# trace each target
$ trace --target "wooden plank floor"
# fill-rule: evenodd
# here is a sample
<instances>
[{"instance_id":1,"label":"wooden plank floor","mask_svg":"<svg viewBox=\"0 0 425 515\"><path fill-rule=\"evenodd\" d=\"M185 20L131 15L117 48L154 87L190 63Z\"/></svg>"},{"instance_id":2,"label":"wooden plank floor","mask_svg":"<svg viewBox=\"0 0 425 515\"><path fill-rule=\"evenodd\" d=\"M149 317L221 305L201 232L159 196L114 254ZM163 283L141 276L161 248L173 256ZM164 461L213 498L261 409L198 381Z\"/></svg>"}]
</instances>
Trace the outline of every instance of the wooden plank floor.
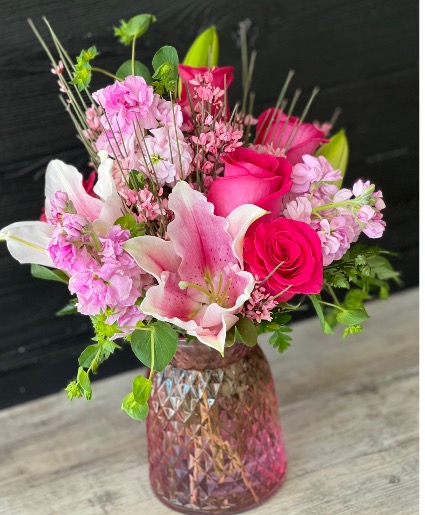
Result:
<instances>
[{"instance_id":1,"label":"wooden plank floor","mask_svg":"<svg viewBox=\"0 0 425 515\"><path fill-rule=\"evenodd\" d=\"M342 341L337 337L326 337L320 334L316 318L295 325L293 346L282 356L267 345L263 345L270 360L275 379L284 431L289 465L286 482L279 492L264 505L250 512L254 515L330 515L351 514L374 515L412 515L418 513L418 290L408 290L386 301L369 305L372 319L365 324L365 334ZM155 499L149 488L144 424L131 421L119 409L122 397L130 390L134 371L95 383L94 399L90 403L79 400L70 403L62 393L0 412L0 513L10 515L95 515L99 514L128 515L144 514L157 515L172 513Z\"/></svg>"}]
</instances>

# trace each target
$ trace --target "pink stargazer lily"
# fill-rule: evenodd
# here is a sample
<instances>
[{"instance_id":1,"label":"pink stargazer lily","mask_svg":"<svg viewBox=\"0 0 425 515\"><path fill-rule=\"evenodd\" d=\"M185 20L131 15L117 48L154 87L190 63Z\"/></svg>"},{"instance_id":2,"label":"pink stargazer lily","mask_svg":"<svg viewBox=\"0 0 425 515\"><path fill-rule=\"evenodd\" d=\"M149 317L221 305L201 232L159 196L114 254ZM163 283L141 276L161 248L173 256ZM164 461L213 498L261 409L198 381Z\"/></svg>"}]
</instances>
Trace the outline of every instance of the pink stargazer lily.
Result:
<instances>
[{"instance_id":1,"label":"pink stargazer lily","mask_svg":"<svg viewBox=\"0 0 425 515\"><path fill-rule=\"evenodd\" d=\"M150 315L159 320L171 323L185 330L188 334L196 337L203 343L223 353L227 331L238 321L237 314L249 298L254 286L254 278L251 273L243 270L243 240L248 226L267 212L257 206L248 204L240 206L231 212L226 218L214 215L214 206L199 192L194 190L185 182L181 181L174 188L169 197L168 207L174 212L175 217L168 227L169 242L153 236L140 236L127 241L124 245L125 250L130 253L142 269L155 277L159 284L148 289L140 308L146 315Z\"/></svg>"},{"instance_id":2,"label":"pink stargazer lily","mask_svg":"<svg viewBox=\"0 0 425 515\"><path fill-rule=\"evenodd\" d=\"M49 163L46 171L45 194L45 210L47 218L50 218L51 208L50 202L54 199L55 193L59 191L67 193L78 213L85 216L88 220L92 222L98 234L105 234L117 218L123 215L121 209L122 204L112 177L112 160L101 155L102 162L98 170L98 179L93 189L98 198L94 198L85 191L83 184L83 176L72 166L66 164L59 160L54 160ZM53 234L54 226L46 222L38 221L25 221L11 224L0 230L0 240L6 240L8 249L12 256L21 263L30 263L53 267L53 263L47 251L48 246Z\"/></svg>"}]
</instances>

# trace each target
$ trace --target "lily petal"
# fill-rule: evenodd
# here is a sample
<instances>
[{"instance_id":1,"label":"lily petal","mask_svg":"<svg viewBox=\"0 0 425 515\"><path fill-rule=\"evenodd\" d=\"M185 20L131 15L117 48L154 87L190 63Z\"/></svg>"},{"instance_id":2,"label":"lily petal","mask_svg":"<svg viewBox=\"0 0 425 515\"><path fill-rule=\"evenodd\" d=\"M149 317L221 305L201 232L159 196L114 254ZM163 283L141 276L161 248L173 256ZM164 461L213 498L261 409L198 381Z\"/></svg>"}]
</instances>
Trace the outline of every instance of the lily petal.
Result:
<instances>
[{"instance_id":1,"label":"lily petal","mask_svg":"<svg viewBox=\"0 0 425 515\"><path fill-rule=\"evenodd\" d=\"M6 240L9 252L13 257L21 263L29 263L38 264L50 267L55 267L47 251L48 244L53 234L53 227L48 223L37 221L21 222L14 223L0 230L0 240Z\"/></svg>"},{"instance_id":2,"label":"lily petal","mask_svg":"<svg viewBox=\"0 0 425 515\"><path fill-rule=\"evenodd\" d=\"M100 165L98 169L98 179L93 189L93 190L104 202L99 215L99 219L110 226L123 214L123 210L122 201L117 191L115 183L112 176L112 170L113 162L111 158L106 158Z\"/></svg>"},{"instance_id":3,"label":"lily petal","mask_svg":"<svg viewBox=\"0 0 425 515\"><path fill-rule=\"evenodd\" d=\"M158 285L149 288L143 301L140 306L141 311L146 314L153 316L159 320L171 323L186 330L195 330L197 325L194 318L201 306L201 304L191 299L184 290L180 289L179 284L180 279L176 273L163 272Z\"/></svg>"},{"instance_id":4,"label":"lily petal","mask_svg":"<svg viewBox=\"0 0 425 515\"><path fill-rule=\"evenodd\" d=\"M50 201L54 199L54 196L57 191L61 191L67 193L75 208L78 213L86 216L91 221L98 219L104 202L91 196L85 190L83 184L83 176L76 168L59 160L52 160L48 165L46 172L45 197L46 195L45 210L48 218L51 212Z\"/></svg>"},{"instance_id":5,"label":"lily petal","mask_svg":"<svg viewBox=\"0 0 425 515\"><path fill-rule=\"evenodd\" d=\"M199 326L193 331L186 331L191 335L196 337L201 342L210 347L214 348L223 354L224 350L227 331L233 327L238 322L238 317L230 313L219 311L224 308L221 308L216 304L208 305L207 311L210 311L209 315L213 314L214 318L218 314L220 314L220 322L217 326L209 327L204 326L200 327ZM211 313L217 309L217 313L213 313Z\"/></svg>"},{"instance_id":6,"label":"lily petal","mask_svg":"<svg viewBox=\"0 0 425 515\"><path fill-rule=\"evenodd\" d=\"M232 249L238 260L242 269L243 267L243 243L245 235L250 225L259 218L268 213L269 212L255 205L249 204L244 204L234 209L226 218L229 223L228 231L233 240Z\"/></svg>"},{"instance_id":7,"label":"lily petal","mask_svg":"<svg viewBox=\"0 0 425 515\"><path fill-rule=\"evenodd\" d=\"M176 273L182 259L175 254L173 243L154 236L147 235L133 238L124 243L123 247L135 260L140 267L146 272L154 276L159 282L161 279L161 274L167 271L172 273Z\"/></svg>"},{"instance_id":8,"label":"lily petal","mask_svg":"<svg viewBox=\"0 0 425 515\"><path fill-rule=\"evenodd\" d=\"M232 239L228 231L228 222L224 218L214 215L214 205L209 203L202 193L194 190L185 181L180 181L174 188L169 197L168 207L174 212L175 218L168 226L167 231L171 241L173 241L176 254L180 256L182 260L179 271L182 280L200 285L204 284L207 273L212 277L220 274L224 267L237 261L232 249Z\"/></svg>"}]
</instances>

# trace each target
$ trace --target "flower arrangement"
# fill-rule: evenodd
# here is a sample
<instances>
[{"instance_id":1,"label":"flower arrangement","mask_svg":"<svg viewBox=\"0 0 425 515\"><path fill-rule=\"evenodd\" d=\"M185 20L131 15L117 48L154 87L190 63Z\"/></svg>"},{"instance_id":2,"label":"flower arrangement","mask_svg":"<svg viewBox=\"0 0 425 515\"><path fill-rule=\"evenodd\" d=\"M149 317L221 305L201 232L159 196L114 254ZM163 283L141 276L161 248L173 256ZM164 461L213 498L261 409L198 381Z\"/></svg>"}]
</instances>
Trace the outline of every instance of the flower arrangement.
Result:
<instances>
[{"instance_id":1,"label":"flower arrangement","mask_svg":"<svg viewBox=\"0 0 425 515\"><path fill-rule=\"evenodd\" d=\"M281 353L290 346L290 314L311 301L323 331L330 334L336 324L344 325L344 336L360 332L368 316L363 302L376 294L381 298L388 297L388 280L400 280L380 247L356 243L361 234L376 240L385 230L383 194L370 181L359 179L350 188L341 186L348 159L348 146L344 131L328 137L336 121L306 123L308 110L319 89L314 90L299 119L294 114L301 91L288 100L288 88L294 74L288 74L275 105L254 118L254 93L250 90L256 53L248 57L245 28L241 25L243 100L231 107L227 92L233 81L233 67L218 67L218 41L214 26L200 34L181 64L175 47L162 46L153 57L151 68L136 59L136 42L157 19L145 13L120 24L114 31L122 45L131 45L131 57L114 74L92 65L99 52L93 46L72 61L46 20L59 58L53 56L33 24L29 22L47 53L62 94L62 100L89 155L92 172L87 179L72 166L54 159L46 168L45 209L39 221L14 223L0 230L12 256L22 263L32 263L33 276L66 283L73 298L61 314L77 312L90 316L95 332L94 342L81 353L77 377L67 386L68 398L93 396L89 375L97 373L99 365L127 342L138 359L150 369L149 377L136 376L131 392L124 398L122 408L134 419L146 419L153 372L164 370L176 352L179 338L214 348L221 355L236 342L255 347L259 333L270 332L270 343ZM104 73L111 82L96 92L90 90L91 73Z\"/></svg>"}]
</instances>

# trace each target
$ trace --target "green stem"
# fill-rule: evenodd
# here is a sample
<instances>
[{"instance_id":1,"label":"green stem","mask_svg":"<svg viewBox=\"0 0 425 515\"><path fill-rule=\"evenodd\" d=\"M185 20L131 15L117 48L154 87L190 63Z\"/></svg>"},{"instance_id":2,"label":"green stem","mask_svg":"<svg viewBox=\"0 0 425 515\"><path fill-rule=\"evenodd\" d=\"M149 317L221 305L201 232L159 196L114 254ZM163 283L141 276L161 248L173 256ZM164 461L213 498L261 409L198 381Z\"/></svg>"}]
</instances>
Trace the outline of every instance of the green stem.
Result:
<instances>
[{"instance_id":1,"label":"green stem","mask_svg":"<svg viewBox=\"0 0 425 515\"><path fill-rule=\"evenodd\" d=\"M92 66L91 69L91 70L96 72L101 73L116 80L117 80L121 81L122 79L102 68Z\"/></svg>"},{"instance_id":2,"label":"green stem","mask_svg":"<svg viewBox=\"0 0 425 515\"><path fill-rule=\"evenodd\" d=\"M358 204L357 199L349 200L333 203L323 205L315 207L312 211L316 214L317 212L321 211L335 208L340 207L344 207L352 205L356 205Z\"/></svg>"},{"instance_id":3,"label":"green stem","mask_svg":"<svg viewBox=\"0 0 425 515\"><path fill-rule=\"evenodd\" d=\"M135 53L136 41L136 37L134 37L132 43L132 52L131 61L132 75L136 74L135 73Z\"/></svg>"},{"instance_id":4,"label":"green stem","mask_svg":"<svg viewBox=\"0 0 425 515\"><path fill-rule=\"evenodd\" d=\"M151 366L149 375L149 379L151 382L154 371L154 363L155 355L154 336L154 330L151 330Z\"/></svg>"},{"instance_id":5,"label":"green stem","mask_svg":"<svg viewBox=\"0 0 425 515\"><path fill-rule=\"evenodd\" d=\"M333 286L327 285L327 288L336 305L340 306L340 303L332 287Z\"/></svg>"},{"instance_id":6,"label":"green stem","mask_svg":"<svg viewBox=\"0 0 425 515\"><path fill-rule=\"evenodd\" d=\"M318 301L320 304L325 305L330 307L340 309L338 310L344 311L344 310L341 306L330 303L323 301Z\"/></svg>"}]
</instances>

